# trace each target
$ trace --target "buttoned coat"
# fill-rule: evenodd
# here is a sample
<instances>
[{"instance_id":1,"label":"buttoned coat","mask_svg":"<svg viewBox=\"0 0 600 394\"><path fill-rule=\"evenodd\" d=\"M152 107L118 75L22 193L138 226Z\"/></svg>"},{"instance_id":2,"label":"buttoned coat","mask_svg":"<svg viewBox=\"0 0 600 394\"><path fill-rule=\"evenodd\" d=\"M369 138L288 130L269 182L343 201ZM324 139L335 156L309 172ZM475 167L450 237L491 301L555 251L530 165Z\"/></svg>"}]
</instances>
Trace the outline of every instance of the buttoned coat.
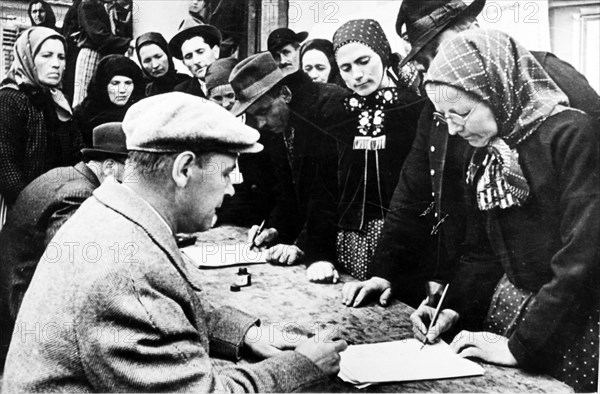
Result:
<instances>
[{"instance_id":1,"label":"buttoned coat","mask_svg":"<svg viewBox=\"0 0 600 394\"><path fill-rule=\"evenodd\" d=\"M186 391L191 392L234 391L238 392L261 391L290 392L325 378L320 369L300 353L289 351L255 364L243 365L216 365L211 357L239 358L244 334L258 320L231 308L209 310L202 297L202 273L189 263L183 261L171 231L150 205L124 185L107 183L95 190L93 194L58 232L40 262L21 306L8 355L3 382L3 392L41 391L126 392Z\"/></svg>"}]
</instances>

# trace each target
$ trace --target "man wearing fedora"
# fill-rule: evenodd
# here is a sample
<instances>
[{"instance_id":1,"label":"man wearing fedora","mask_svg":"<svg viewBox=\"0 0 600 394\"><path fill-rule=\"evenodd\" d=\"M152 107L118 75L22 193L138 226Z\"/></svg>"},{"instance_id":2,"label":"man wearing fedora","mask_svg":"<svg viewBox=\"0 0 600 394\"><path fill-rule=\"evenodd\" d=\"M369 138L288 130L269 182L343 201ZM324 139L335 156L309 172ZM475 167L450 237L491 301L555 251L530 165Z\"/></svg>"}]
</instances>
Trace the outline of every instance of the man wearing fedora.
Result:
<instances>
[{"instance_id":1,"label":"man wearing fedora","mask_svg":"<svg viewBox=\"0 0 600 394\"><path fill-rule=\"evenodd\" d=\"M342 99L350 93L336 85L315 83L301 70L285 77L269 52L263 52L241 61L234 69L230 77L230 82L236 94L237 101L231 111L237 115L244 113L254 122L261 133L261 141L265 146L268 166L262 169L264 175L278 181L279 202L272 208L264 230L256 239L256 245L274 245L268 249L270 261L283 264L298 263L304 255L306 262L335 260L335 243L336 229L335 208L332 213L320 208L336 206L337 175L331 161L335 156L335 141L328 129L341 125L345 116ZM251 236L256 231L257 225L251 229Z\"/></svg>"},{"instance_id":2,"label":"man wearing fedora","mask_svg":"<svg viewBox=\"0 0 600 394\"><path fill-rule=\"evenodd\" d=\"M191 17L187 17L181 24L178 33L169 41L169 49L172 55L177 59L181 60L194 77L175 86L174 91L186 93L199 97L206 98L208 94L205 80L207 68L216 60L218 59L220 54L221 34L217 28L213 26L199 23Z\"/></svg>"},{"instance_id":3,"label":"man wearing fedora","mask_svg":"<svg viewBox=\"0 0 600 394\"><path fill-rule=\"evenodd\" d=\"M381 305L387 305L392 294L416 307L425 296L431 304L443 287L441 283L448 282L455 273L466 236L464 231L467 212L464 199L464 169L461 164L469 153L469 143L457 135L449 136L446 125L433 120L434 105L429 101L422 111L413 148L406 160L385 221L382 237L374 255L373 277L363 282L350 282L343 287L342 302L349 306L358 306L371 296L377 296ZM474 0L469 6L460 0L404 0L400 7L396 28L398 34L408 39L413 47L403 62L414 61L426 72L439 46L465 29L478 28L476 18L485 5L485 0ZM569 98L570 105L600 119L600 98L584 77L570 65L548 52L531 52L545 70ZM470 293L465 312L465 326L475 325L487 311L487 306L478 301L488 297ZM496 281L487 281L476 268L466 274L479 278L481 294L492 294L496 285ZM478 266L484 273L487 268L482 264Z\"/></svg>"},{"instance_id":4,"label":"man wearing fedora","mask_svg":"<svg viewBox=\"0 0 600 394\"><path fill-rule=\"evenodd\" d=\"M267 44L268 50L276 61L283 74L286 76L298 71L300 66L300 45L308 36L308 32L302 32L296 33L292 30L288 28L278 28L270 33L267 40Z\"/></svg>"},{"instance_id":5,"label":"man wearing fedora","mask_svg":"<svg viewBox=\"0 0 600 394\"><path fill-rule=\"evenodd\" d=\"M74 166L56 168L40 176L31 182L20 194L9 214L5 225L0 233L0 270L1 314L0 350L1 370L4 365L4 361L17 312L39 260L49 242L64 223L69 219L100 184L108 180L112 182L121 181L127 152L125 144L125 136L119 123L108 123L96 127L93 131L93 148L82 149L83 161Z\"/></svg>"},{"instance_id":6,"label":"man wearing fedora","mask_svg":"<svg viewBox=\"0 0 600 394\"><path fill-rule=\"evenodd\" d=\"M233 193L231 174L236 169L238 154L259 152L263 147L257 143L259 134L221 107L207 100L177 92L142 99L131 107L123 120L128 156L123 184L107 182L100 186L52 239L53 251L47 250L39 263L18 315L3 378L2 392L92 391L97 392L289 392L301 390L338 373L340 355L347 345L343 340L331 340L332 331L314 338L289 337L260 323L257 318L229 307L213 309L204 301L201 271L183 259L173 234L204 231L211 227L224 196ZM224 360L239 360L244 351L266 359L258 363L234 364Z\"/></svg>"}]
</instances>

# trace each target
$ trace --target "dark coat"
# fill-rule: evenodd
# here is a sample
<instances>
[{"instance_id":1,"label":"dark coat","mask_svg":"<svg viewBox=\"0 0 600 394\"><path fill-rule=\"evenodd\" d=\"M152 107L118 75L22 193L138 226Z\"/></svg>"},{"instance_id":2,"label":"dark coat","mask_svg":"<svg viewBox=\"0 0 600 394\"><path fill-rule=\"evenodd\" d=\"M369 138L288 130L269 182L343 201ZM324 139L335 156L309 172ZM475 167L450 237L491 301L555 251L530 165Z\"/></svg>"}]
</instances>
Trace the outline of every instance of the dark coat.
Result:
<instances>
[{"instance_id":1,"label":"dark coat","mask_svg":"<svg viewBox=\"0 0 600 394\"><path fill-rule=\"evenodd\" d=\"M470 149L468 143L458 136L449 136L446 127L433 121L434 106L429 102L421 113L416 139L400 175L400 179L390 205L390 212L386 218L381 241L375 252L373 275L390 280L394 285L394 291L399 298L415 306L424 298L424 283L427 278L446 282L453 277L456 267L465 247L465 228L467 220L467 208L465 204L465 162L469 157ZM566 94L570 102L600 120L600 107L598 94L590 87L585 78L571 66L547 52L531 52ZM483 297L473 297L474 315L479 317L487 312L487 301L479 302ZM497 282L482 280L480 288L483 293L492 292Z\"/></svg>"},{"instance_id":2,"label":"dark coat","mask_svg":"<svg viewBox=\"0 0 600 394\"><path fill-rule=\"evenodd\" d=\"M112 182L104 182L78 210L54 237L53 243L62 254L49 256L40 262L21 306L6 363L2 392L65 392L155 392L159 391L206 392L289 392L300 390L325 378L323 372L306 357L295 351L286 351L258 363L232 365L218 364L213 357L239 360L245 332L259 320L228 306L214 310L205 302L202 287L202 273L188 261L184 261L171 232L162 219L143 199L126 187ZM49 329L50 335L26 335L23 330L36 324ZM68 254L66 245L75 242L73 255Z\"/></svg>"},{"instance_id":3,"label":"dark coat","mask_svg":"<svg viewBox=\"0 0 600 394\"><path fill-rule=\"evenodd\" d=\"M31 180L55 167L74 165L81 159L80 150L83 146L81 135L72 120L65 122L59 121L55 111L55 106L49 94L22 84L18 90L8 87L0 89L0 147L0 192L9 204L15 201L19 193Z\"/></svg>"},{"instance_id":4,"label":"dark coat","mask_svg":"<svg viewBox=\"0 0 600 394\"><path fill-rule=\"evenodd\" d=\"M0 233L0 310L2 333L0 337L0 360L6 354L14 322L23 297L28 287L36 267L47 245L59 229L100 184L96 176L85 163L81 162L74 167L61 167L53 169L32 181L20 194L8 216L5 224Z\"/></svg>"},{"instance_id":5,"label":"dark coat","mask_svg":"<svg viewBox=\"0 0 600 394\"><path fill-rule=\"evenodd\" d=\"M600 246L597 241L600 237L600 138L598 122L580 111L568 110L548 118L534 134L516 147L521 167L530 187L530 195L523 207L477 212L475 201L467 201L468 222L465 244L470 245L481 239L489 245L486 256L465 249L457 272L450 286L452 293L448 301L448 306L464 314L473 296L473 289L481 289L480 277L485 277L488 282L498 281L504 273L517 288L535 293L535 298L515 332L509 339L509 349L523 368L544 367L557 362L557 358L566 351L566 346L584 335L585 319L598 308L600 299ZM475 196L470 189L467 196ZM470 225L477 220L479 225Z\"/></svg>"},{"instance_id":6,"label":"dark coat","mask_svg":"<svg viewBox=\"0 0 600 394\"><path fill-rule=\"evenodd\" d=\"M368 165L365 171L365 150L353 149L353 143L355 136L360 136L357 129L359 123L358 116L347 114L348 118L335 132L337 139L337 172L339 200L337 211L338 217L338 229L360 231L369 219L381 218L385 216L403 164L410 150L415 137L418 119L424 104L426 100L411 91L401 89L397 89L399 96L399 103L384 110L385 116L382 135L386 135L386 149L377 151L379 167L376 164L375 151L368 151ZM365 186L365 175L366 171L368 181ZM376 183L379 178L379 189Z\"/></svg>"},{"instance_id":7,"label":"dark coat","mask_svg":"<svg viewBox=\"0 0 600 394\"><path fill-rule=\"evenodd\" d=\"M290 162L282 135L274 135L265 141L265 149L272 157L280 184L281 200L273 210L267 224L278 229L284 243L293 243L305 228L300 244L310 260L330 260L335 257L335 238L336 230L334 213L325 211L322 207L330 207L336 200L335 186L336 182L335 171L336 166L331 164L335 159L334 147L336 141L331 129L340 125L346 115L343 106L343 99L349 95L348 91L332 84L313 83L303 71L299 71L285 78L282 82L291 89L292 99L289 105L291 112L289 126L294 129L293 150L293 157Z\"/></svg>"},{"instance_id":8,"label":"dark coat","mask_svg":"<svg viewBox=\"0 0 600 394\"><path fill-rule=\"evenodd\" d=\"M101 56L112 54L125 54L132 38L133 26L132 22L135 17L132 16L127 23L118 23L116 34L112 32L109 16L105 9L104 2L100 0L82 0L78 10L78 20L81 27L81 33L78 39L78 46L81 48L89 48L99 52Z\"/></svg>"},{"instance_id":9,"label":"dark coat","mask_svg":"<svg viewBox=\"0 0 600 394\"><path fill-rule=\"evenodd\" d=\"M178 84L174 87L173 91L187 93L198 97L205 98L206 97L197 78L190 78Z\"/></svg>"}]
</instances>

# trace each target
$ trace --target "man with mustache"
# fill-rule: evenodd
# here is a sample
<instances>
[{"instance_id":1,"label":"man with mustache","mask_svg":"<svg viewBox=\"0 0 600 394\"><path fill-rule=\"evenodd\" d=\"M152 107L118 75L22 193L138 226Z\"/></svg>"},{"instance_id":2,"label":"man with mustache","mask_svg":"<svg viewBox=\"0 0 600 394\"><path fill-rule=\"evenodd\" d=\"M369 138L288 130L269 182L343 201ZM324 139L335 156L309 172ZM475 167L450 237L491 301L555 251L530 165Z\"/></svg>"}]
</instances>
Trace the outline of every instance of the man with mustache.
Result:
<instances>
[{"instance_id":1,"label":"man with mustache","mask_svg":"<svg viewBox=\"0 0 600 394\"><path fill-rule=\"evenodd\" d=\"M299 70L300 58L300 45L308 36L307 32L296 33L292 30L288 28L279 28L270 33L267 41L268 51L272 54L284 76L289 75Z\"/></svg>"},{"instance_id":2,"label":"man with mustache","mask_svg":"<svg viewBox=\"0 0 600 394\"><path fill-rule=\"evenodd\" d=\"M214 61L218 59L220 54L221 34L218 29L210 25L200 25L194 18L189 17L184 20L181 25L178 33L173 37L169 43L169 49L174 58L181 60L192 74L193 78L175 86L174 90L185 93L204 98L208 96L205 79L207 69Z\"/></svg>"}]
</instances>

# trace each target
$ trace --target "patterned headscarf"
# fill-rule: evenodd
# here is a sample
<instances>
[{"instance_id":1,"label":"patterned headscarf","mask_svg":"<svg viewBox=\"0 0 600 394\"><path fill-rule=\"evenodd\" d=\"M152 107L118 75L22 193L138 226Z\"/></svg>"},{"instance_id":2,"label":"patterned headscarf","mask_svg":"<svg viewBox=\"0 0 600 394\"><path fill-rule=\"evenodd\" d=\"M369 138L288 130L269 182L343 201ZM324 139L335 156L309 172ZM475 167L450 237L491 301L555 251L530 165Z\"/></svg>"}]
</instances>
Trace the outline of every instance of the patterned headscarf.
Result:
<instances>
[{"instance_id":1,"label":"patterned headscarf","mask_svg":"<svg viewBox=\"0 0 600 394\"><path fill-rule=\"evenodd\" d=\"M59 120L64 122L72 119L72 110L67 100L60 89L43 85L39 80L35 66L34 58L40 50L43 43L49 39L57 39L61 41L66 49L66 45L64 37L52 29L44 27L32 27L22 33L15 43L14 50L14 61L2 85L14 85L15 88L23 84L32 86L49 92L55 104L55 109Z\"/></svg>"},{"instance_id":2,"label":"patterned headscarf","mask_svg":"<svg viewBox=\"0 0 600 394\"><path fill-rule=\"evenodd\" d=\"M372 49L375 53L379 55L381 59L385 69L390 65L391 55L392 54L389 42L383 30L377 21L370 19L360 19L349 21L341 26L335 33L333 37L334 54L344 45L354 42L360 43Z\"/></svg>"},{"instance_id":3,"label":"patterned headscarf","mask_svg":"<svg viewBox=\"0 0 600 394\"><path fill-rule=\"evenodd\" d=\"M516 146L534 133L541 124L561 105L568 105L568 99L565 95L530 53L512 38L504 33L494 30L475 29L462 32L448 41L442 44L427 73L424 83L436 83L448 85L471 94L488 105L494 114L498 128L498 135L488 143L487 153L480 164L478 160L472 160L467 180L473 183L476 174L483 165L484 171L477 184L477 197L479 209L486 210L496 207L506 208L515 205L519 206L526 201L529 193L529 187L518 162ZM475 152L474 158L481 156L480 152Z\"/></svg>"},{"instance_id":4,"label":"patterned headscarf","mask_svg":"<svg viewBox=\"0 0 600 394\"><path fill-rule=\"evenodd\" d=\"M404 57L399 54L392 53L390 45L385 33L377 21L370 19L359 19L349 21L341 26L334 34L333 39L333 49L336 57L339 49L345 45L355 42L363 44L373 50L381 59L384 69L389 77L395 82L398 87L405 87L417 92L419 77L417 70L411 63L407 64L402 67L398 67Z\"/></svg>"}]
</instances>

